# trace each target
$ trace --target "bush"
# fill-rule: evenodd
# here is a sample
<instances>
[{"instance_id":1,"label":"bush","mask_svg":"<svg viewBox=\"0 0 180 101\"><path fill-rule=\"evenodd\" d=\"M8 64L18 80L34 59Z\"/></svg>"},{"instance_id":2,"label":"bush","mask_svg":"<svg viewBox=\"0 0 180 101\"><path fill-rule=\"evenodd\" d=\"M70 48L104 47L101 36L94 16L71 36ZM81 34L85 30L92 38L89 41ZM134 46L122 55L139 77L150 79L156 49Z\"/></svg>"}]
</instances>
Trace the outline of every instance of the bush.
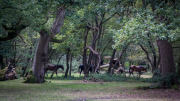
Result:
<instances>
[{"instance_id":1,"label":"bush","mask_svg":"<svg viewBox=\"0 0 180 101\"><path fill-rule=\"evenodd\" d=\"M28 73L27 77L25 77L23 83L37 83L37 79L36 78L33 74L33 72L31 68Z\"/></svg>"},{"instance_id":2,"label":"bush","mask_svg":"<svg viewBox=\"0 0 180 101\"><path fill-rule=\"evenodd\" d=\"M5 79L5 72L7 71L7 67L4 69L0 70L0 81L4 81Z\"/></svg>"},{"instance_id":3,"label":"bush","mask_svg":"<svg viewBox=\"0 0 180 101\"><path fill-rule=\"evenodd\" d=\"M154 74L152 80L154 82L160 82L160 85L165 88L170 88L173 86L171 85L179 84L180 83L179 80L180 78L178 74L169 73L171 74L165 76L161 76L163 75L160 73L160 70L156 70L155 72L154 70Z\"/></svg>"}]
</instances>

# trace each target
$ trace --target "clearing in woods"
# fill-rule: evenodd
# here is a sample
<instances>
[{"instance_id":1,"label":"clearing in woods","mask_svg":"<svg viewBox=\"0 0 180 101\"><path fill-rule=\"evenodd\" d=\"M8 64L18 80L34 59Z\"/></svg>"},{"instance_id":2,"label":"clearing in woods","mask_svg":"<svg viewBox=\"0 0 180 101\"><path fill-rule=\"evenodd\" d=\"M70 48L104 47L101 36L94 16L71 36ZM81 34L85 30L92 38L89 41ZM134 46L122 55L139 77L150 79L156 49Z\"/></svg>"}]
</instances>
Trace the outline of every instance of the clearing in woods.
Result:
<instances>
[{"instance_id":1,"label":"clearing in woods","mask_svg":"<svg viewBox=\"0 0 180 101\"><path fill-rule=\"evenodd\" d=\"M169 89L136 89L136 87L143 86L148 86L152 84L147 82L141 82L146 79L147 79L152 76L143 74L141 80L132 79L132 77L127 77L127 80L125 81L122 80L118 82L117 81L105 82L91 82L86 80L84 81L83 82L82 77L73 77L65 79L59 74L58 76L54 76L51 80L49 77L45 77L48 82L46 82L42 84L32 84L20 83L24 80L21 78L14 80L4 81L0 81L0 101L10 101L8 100L22 101L26 100L27 101L45 101L56 100L63 101L61 100L70 101L74 101L97 100L102 101L100 100L106 101L113 100L130 100L134 101L134 100L163 101L167 101L171 100L175 101L180 99L180 92L179 90Z\"/></svg>"}]
</instances>

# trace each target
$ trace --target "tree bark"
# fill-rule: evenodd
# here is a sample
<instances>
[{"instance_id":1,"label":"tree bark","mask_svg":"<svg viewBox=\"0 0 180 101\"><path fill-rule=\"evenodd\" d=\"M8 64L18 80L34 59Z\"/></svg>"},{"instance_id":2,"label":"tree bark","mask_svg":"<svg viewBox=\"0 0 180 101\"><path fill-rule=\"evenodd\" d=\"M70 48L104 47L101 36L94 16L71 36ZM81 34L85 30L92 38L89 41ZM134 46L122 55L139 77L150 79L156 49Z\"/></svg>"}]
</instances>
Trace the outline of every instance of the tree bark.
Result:
<instances>
[{"instance_id":1,"label":"tree bark","mask_svg":"<svg viewBox=\"0 0 180 101\"><path fill-rule=\"evenodd\" d=\"M86 51L88 49L90 49L94 54L98 56L99 60L98 64L95 70L95 72L96 72L100 65L101 59L101 57L98 52L95 51L91 48L93 47L88 46L83 50ZM89 70L88 68L88 70L87 73Z\"/></svg>"},{"instance_id":2,"label":"tree bark","mask_svg":"<svg viewBox=\"0 0 180 101\"><path fill-rule=\"evenodd\" d=\"M3 61L3 55L0 55L0 61L1 69L4 69L5 67L5 63Z\"/></svg>"},{"instance_id":3,"label":"tree bark","mask_svg":"<svg viewBox=\"0 0 180 101\"><path fill-rule=\"evenodd\" d=\"M47 56L48 50L48 45L52 37L53 37L60 32L60 29L63 24L65 12L65 9L62 7L61 7L56 11L57 15L56 13L56 18L51 28L51 37L49 33L44 30L43 29L39 32L40 36L39 42L36 50L36 54L34 58L33 66L32 67L33 73L37 79L37 83L43 83L44 81L44 68L47 58L48 54Z\"/></svg>"},{"instance_id":4,"label":"tree bark","mask_svg":"<svg viewBox=\"0 0 180 101\"><path fill-rule=\"evenodd\" d=\"M122 57L124 53L130 44L129 42L123 49L119 56L118 60L117 61L112 68L114 69L111 71L114 71L115 66L118 64ZM113 75L113 72L112 73Z\"/></svg>"},{"instance_id":5,"label":"tree bark","mask_svg":"<svg viewBox=\"0 0 180 101\"><path fill-rule=\"evenodd\" d=\"M70 63L70 68L69 73L69 77L71 77L72 65L72 60L73 56L71 52Z\"/></svg>"},{"instance_id":6,"label":"tree bark","mask_svg":"<svg viewBox=\"0 0 180 101\"><path fill-rule=\"evenodd\" d=\"M146 53L147 57L147 59L151 65L152 69L152 71L153 73L154 65L151 60L149 56L148 52L140 43L140 46L145 53Z\"/></svg>"},{"instance_id":7,"label":"tree bark","mask_svg":"<svg viewBox=\"0 0 180 101\"><path fill-rule=\"evenodd\" d=\"M84 77L88 76L87 67L87 61L86 54L86 50L84 49L83 54L83 59L84 71L84 75L85 73ZM88 32L89 34L89 29L87 29L87 33L85 34L84 35L84 48L86 47L87 40Z\"/></svg>"},{"instance_id":8,"label":"tree bark","mask_svg":"<svg viewBox=\"0 0 180 101\"><path fill-rule=\"evenodd\" d=\"M113 52L112 57L110 61L110 64L108 70L108 75L111 71L112 64L116 51L116 49L114 49Z\"/></svg>"},{"instance_id":9,"label":"tree bark","mask_svg":"<svg viewBox=\"0 0 180 101\"><path fill-rule=\"evenodd\" d=\"M48 49L48 45L51 38L46 32L42 30L40 33L40 37L36 52L36 56L35 54L32 70L33 68L33 73L37 79L37 83L43 83L44 81L44 67L46 62Z\"/></svg>"},{"instance_id":10,"label":"tree bark","mask_svg":"<svg viewBox=\"0 0 180 101\"><path fill-rule=\"evenodd\" d=\"M158 68L157 61L156 62L157 58L156 52L154 46L155 45L153 45L151 40L149 40L148 39L148 43L151 50L153 54L153 62L151 62L152 64L152 72L156 69ZM151 34L149 32L147 35L149 39L151 39Z\"/></svg>"},{"instance_id":11,"label":"tree bark","mask_svg":"<svg viewBox=\"0 0 180 101\"><path fill-rule=\"evenodd\" d=\"M178 64L178 74L180 77L180 57L179 55Z\"/></svg>"},{"instance_id":12,"label":"tree bark","mask_svg":"<svg viewBox=\"0 0 180 101\"><path fill-rule=\"evenodd\" d=\"M66 63L67 69L66 67L65 77L67 77L69 69L69 55L70 49L68 47L67 52L66 59Z\"/></svg>"},{"instance_id":13,"label":"tree bark","mask_svg":"<svg viewBox=\"0 0 180 101\"><path fill-rule=\"evenodd\" d=\"M175 73L175 64L174 60L173 51L172 45L169 41L168 43L168 40L157 40L158 47L160 56L161 57L160 66L162 70L162 76L165 76L171 73Z\"/></svg>"}]
</instances>

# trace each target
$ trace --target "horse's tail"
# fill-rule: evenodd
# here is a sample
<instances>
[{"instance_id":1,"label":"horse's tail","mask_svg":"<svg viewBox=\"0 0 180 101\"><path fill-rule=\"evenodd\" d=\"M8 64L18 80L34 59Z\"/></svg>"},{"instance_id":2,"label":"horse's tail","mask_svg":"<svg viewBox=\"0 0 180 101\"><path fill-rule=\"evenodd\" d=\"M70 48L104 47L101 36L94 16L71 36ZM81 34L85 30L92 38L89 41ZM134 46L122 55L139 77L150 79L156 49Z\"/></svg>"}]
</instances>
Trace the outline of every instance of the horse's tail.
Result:
<instances>
[{"instance_id":1,"label":"horse's tail","mask_svg":"<svg viewBox=\"0 0 180 101\"><path fill-rule=\"evenodd\" d=\"M129 68L129 74L131 74L131 65Z\"/></svg>"}]
</instances>

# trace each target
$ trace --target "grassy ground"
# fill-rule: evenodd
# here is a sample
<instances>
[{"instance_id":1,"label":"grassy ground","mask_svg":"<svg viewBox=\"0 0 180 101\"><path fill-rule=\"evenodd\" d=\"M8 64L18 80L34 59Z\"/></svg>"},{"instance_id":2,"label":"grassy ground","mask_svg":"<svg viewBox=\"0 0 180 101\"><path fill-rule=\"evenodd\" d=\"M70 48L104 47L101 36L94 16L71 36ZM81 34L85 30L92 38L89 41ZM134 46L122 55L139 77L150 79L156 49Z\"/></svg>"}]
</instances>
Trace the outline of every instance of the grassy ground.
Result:
<instances>
[{"instance_id":1,"label":"grassy ground","mask_svg":"<svg viewBox=\"0 0 180 101\"><path fill-rule=\"evenodd\" d=\"M50 77L46 77L47 82L46 82L42 84L32 84L20 83L24 80L21 78L14 80L4 81L0 81L0 101L13 101L11 100L20 101L69 101L86 101L84 100L93 101L113 101L117 100L132 101L146 101L144 100L153 101L167 101L176 100L178 101L180 98L180 92L179 90L167 89L150 89L146 90L140 89L136 89L136 87L143 86L147 86L151 85L151 84L147 82L142 82L144 81L148 81L148 80L151 76L151 74L142 75L141 81L128 76L126 81L123 77L124 76L115 76L114 78L120 77L119 78L119 80L115 79L113 80L115 81L101 82L103 81L96 82L84 81L82 80L82 76L79 76L79 74L67 79L63 78L62 74L57 75L59 76L54 75L52 79Z\"/></svg>"}]
</instances>

